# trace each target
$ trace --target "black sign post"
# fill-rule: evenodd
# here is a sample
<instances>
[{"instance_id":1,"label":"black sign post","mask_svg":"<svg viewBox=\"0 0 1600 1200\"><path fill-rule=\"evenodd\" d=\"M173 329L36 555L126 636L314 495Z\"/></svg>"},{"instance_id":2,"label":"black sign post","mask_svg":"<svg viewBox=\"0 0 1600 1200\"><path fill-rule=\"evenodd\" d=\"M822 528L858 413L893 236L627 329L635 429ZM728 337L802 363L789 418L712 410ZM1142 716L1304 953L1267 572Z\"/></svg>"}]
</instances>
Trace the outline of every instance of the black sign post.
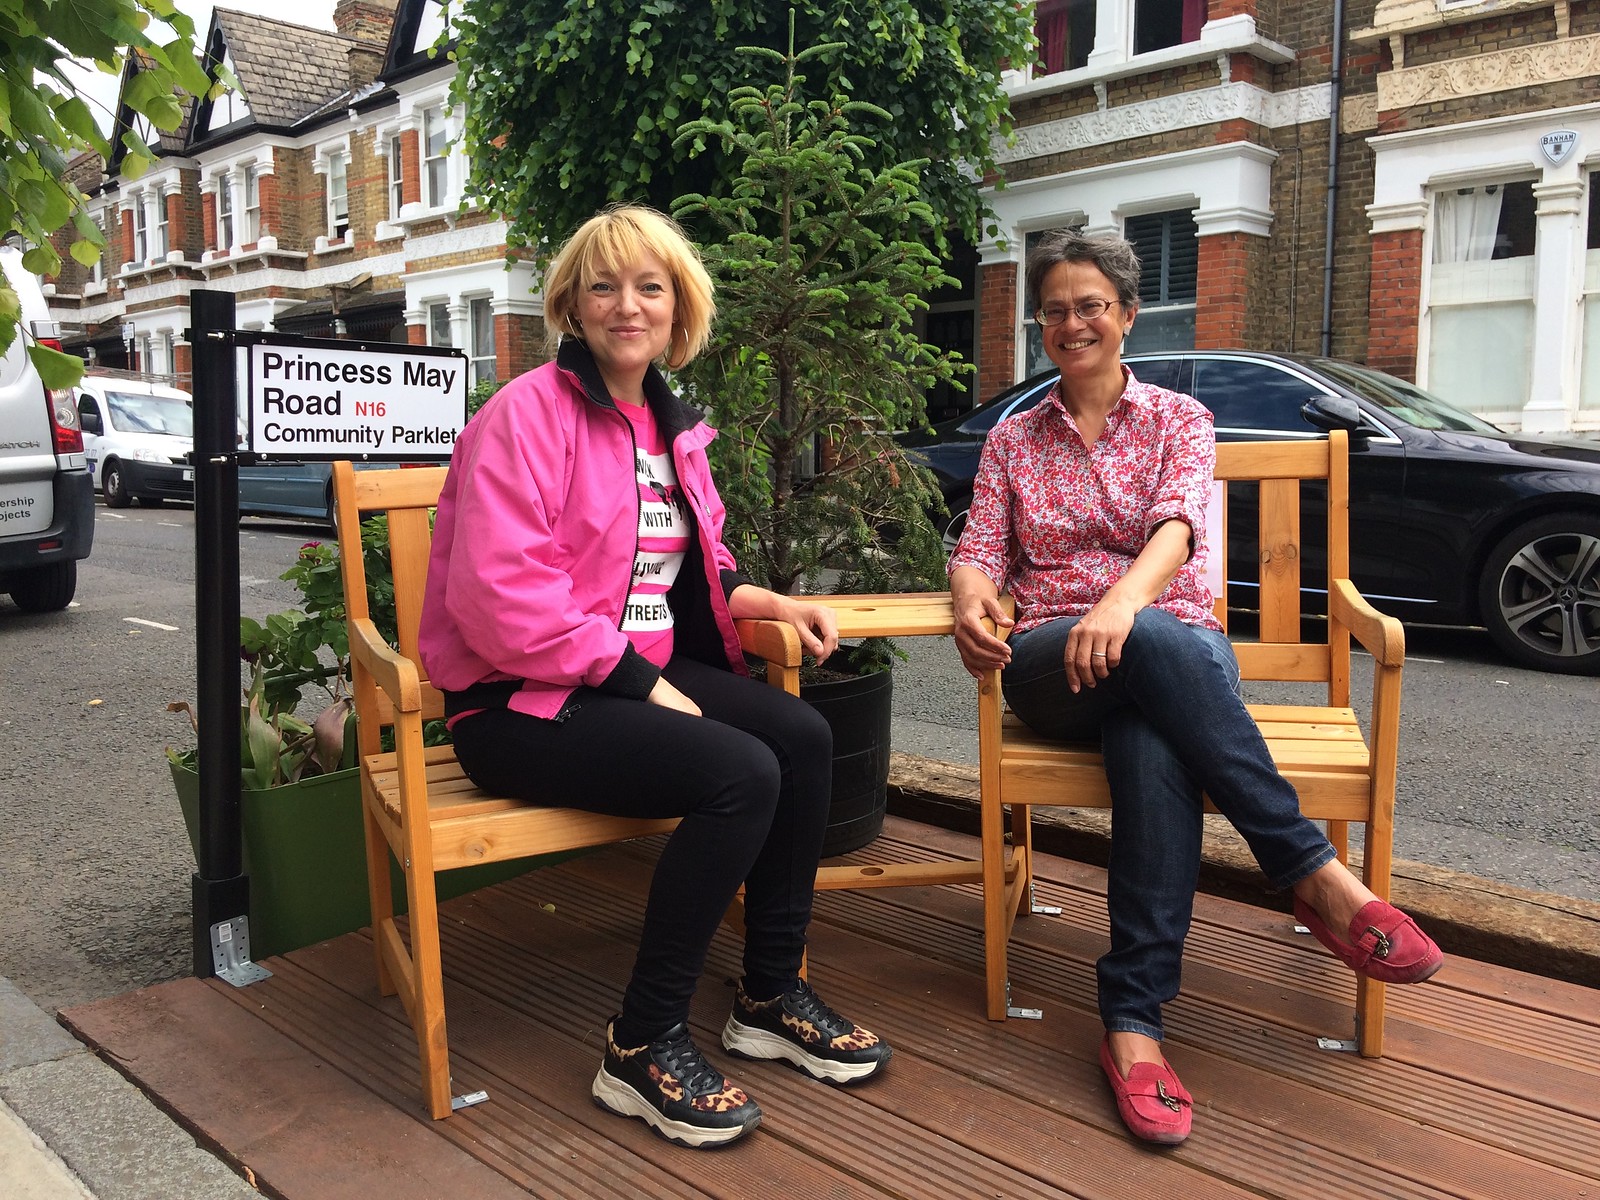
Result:
<instances>
[{"instance_id":1,"label":"black sign post","mask_svg":"<svg viewBox=\"0 0 1600 1200\"><path fill-rule=\"evenodd\" d=\"M193 346L197 657L199 814L198 868L192 879L194 972L199 978L221 973L228 956L219 954L218 939L232 944L249 910L249 881L242 868L239 628L240 624L236 360L232 337L235 321L235 296L228 291L193 290L188 338Z\"/></svg>"}]
</instances>

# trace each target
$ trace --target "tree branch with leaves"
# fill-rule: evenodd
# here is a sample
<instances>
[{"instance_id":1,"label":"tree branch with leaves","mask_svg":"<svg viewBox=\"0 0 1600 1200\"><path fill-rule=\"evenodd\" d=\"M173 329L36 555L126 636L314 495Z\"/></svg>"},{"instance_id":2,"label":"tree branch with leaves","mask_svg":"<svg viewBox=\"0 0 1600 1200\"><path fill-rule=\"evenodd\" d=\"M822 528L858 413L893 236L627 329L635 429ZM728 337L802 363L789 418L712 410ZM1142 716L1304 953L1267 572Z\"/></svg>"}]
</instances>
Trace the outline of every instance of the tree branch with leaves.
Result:
<instances>
[{"instance_id":1,"label":"tree branch with leaves","mask_svg":"<svg viewBox=\"0 0 1600 1200\"><path fill-rule=\"evenodd\" d=\"M67 177L68 161L82 151L94 151L109 161L113 148L63 65L73 59L90 62L105 73L119 73L124 54L137 53L140 68L124 90L122 101L164 132L177 129L183 117L182 98L203 95L212 85L196 58L194 23L169 0L0 0L0 235L18 235L27 246L22 261L27 270L44 277L59 274L62 264L50 236L70 222L75 234L68 253L86 267L98 260L105 247L105 235L88 216L85 196ZM83 362L33 342L27 349L48 387L68 387L80 378ZM13 289L0 277L0 353L7 351L19 333L20 303ZM123 174L137 178L156 155L132 129L122 132ZM165 23L173 36L158 43L150 32L157 21Z\"/></svg>"},{"instance_id":2,"label":"tree branch with leaves","mask_svg":"<svg viewBox=\"0 0 1600 1200\"><path fill-rule=\"evenodd\" d=\"M472 193L510 222L509 242L543 257L599 208L614 201L643 201L664 210L682 193L717 193L733 168L716 139L676 136L683 121L727 119L729 99L750 68L735 47L757 45L781 53L788 43L790 6L756 0L466 0L451 17L461 69L453 81L452 101L464 114ZM973 181L996 170L991 139L1011 131L1002 72L1032 55L1032 6L1015 0L797 0L793 7L797 44L837 43L834 53L811 64L819 92L874 104L891 115L859 149L863 162L880 166L921 159L920 197L936 214L929 238L940 250L951 227L976 242L986 210Z\"/></svg>"}]
</instances>

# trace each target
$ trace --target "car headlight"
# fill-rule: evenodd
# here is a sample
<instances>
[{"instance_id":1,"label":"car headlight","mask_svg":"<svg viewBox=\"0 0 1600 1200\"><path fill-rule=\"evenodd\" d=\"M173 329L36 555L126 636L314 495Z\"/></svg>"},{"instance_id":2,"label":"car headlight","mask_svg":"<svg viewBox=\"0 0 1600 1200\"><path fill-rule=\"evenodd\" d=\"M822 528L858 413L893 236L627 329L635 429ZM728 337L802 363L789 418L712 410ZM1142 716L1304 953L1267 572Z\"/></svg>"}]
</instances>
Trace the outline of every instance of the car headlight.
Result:
<instances>
[{"instance_id":1,"label":"car headlight","mask_svg":"<svg viewBox=\"0 0 1600 1200\"><path fill-rule=\"evenodd\" d=\"M137 461L154 463L169 464L172 460L168 454L152 449L138 448L131 451L129 456Z\"/></svg>"}]
</instances>

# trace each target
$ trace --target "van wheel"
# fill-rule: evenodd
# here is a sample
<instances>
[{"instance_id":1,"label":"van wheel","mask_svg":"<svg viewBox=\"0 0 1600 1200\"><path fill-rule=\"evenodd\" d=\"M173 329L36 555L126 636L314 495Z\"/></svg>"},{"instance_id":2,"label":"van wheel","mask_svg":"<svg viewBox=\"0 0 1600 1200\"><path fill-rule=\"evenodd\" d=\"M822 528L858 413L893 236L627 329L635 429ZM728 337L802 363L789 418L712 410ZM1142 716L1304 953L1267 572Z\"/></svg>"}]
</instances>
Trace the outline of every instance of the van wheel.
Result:
<instances>
[{"instance_id":1,"label":"van wheel","mask_svg":"<svg viewBox=\"0 0 1600 1200\"><path fill-rule=\"evenodd\" d=\"M126 508L132 503L132 497L128 491L119 460L107 459L102 468L102 487L107 507L117 509Z\"/></svg>"},{"instance_id":2,"label":"van wheel","mask_svg":"<svg viewBox=\"0 0 1600 1200\"><path fill-rule=\"evenodd\" d=\"M9 592L13 600L23 611L39 613L58 611L67 607L74 597L76 585L76 560L67 560L30 569L15 577Z\"/></svg>"}]
</instances>

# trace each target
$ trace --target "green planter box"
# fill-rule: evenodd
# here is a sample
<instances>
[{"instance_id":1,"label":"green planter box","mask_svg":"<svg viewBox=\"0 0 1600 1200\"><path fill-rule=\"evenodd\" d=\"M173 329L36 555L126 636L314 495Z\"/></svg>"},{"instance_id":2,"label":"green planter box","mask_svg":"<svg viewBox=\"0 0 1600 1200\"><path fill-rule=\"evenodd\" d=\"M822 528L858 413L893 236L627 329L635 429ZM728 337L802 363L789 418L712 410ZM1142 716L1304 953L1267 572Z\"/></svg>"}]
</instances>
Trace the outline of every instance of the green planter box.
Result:
<instances>
[{"instance_id":1,"label":"green planter box","mask_svg":"<svg viewBox=\"0 0 1600 1200\"><path fill-rule=\"evenodd\" d=\"M243 868L250 878L250 937L252 957L258 959L287 952L365 927L371 923L359 789L359 768L350 768L278 788L242 792ZM514 877L529 870L571 857L561 853L441 872L436 878L440 901ZM168 761L193 850L198 854L199 777L193 769ZM405 910L404 880L391 860L391 882L398 912Z\"/></svg>"}]
</instances>

